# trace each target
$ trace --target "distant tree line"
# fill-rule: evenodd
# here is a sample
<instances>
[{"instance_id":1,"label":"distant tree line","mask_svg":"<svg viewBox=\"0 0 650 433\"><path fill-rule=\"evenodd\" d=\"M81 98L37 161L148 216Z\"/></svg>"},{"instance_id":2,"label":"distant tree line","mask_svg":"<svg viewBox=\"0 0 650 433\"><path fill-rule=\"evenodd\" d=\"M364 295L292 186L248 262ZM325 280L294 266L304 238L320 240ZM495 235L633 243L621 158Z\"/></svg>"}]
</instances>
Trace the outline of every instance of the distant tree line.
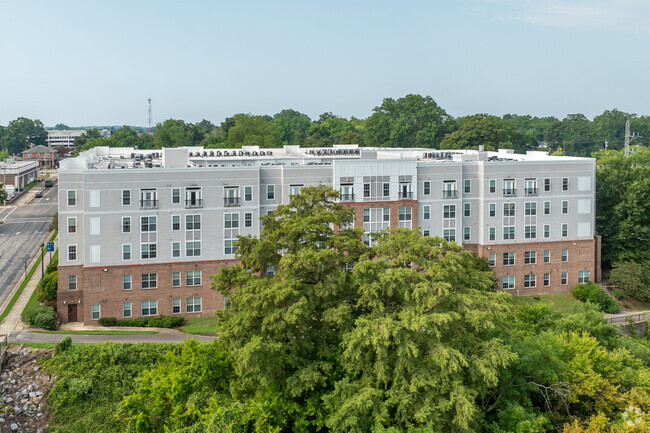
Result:
<instances>
[{"instance_id":1,"label":"distant tree line","mask_svg":"<svg viewBox=\"0 0 650 433\"><path fill-rule=\"evenodd\" d=\"M650 136L650 116L640 116L615 109L605 111L591 120L582 114L569 114L561 120L554 117L536 117L528 115L507 114L501 117L485 114L477 114L453 118L430 97L410 94L398 99L385 98L367 119L345 118L326 111L315 120L297 110L285 109L271 116L240 113L227 118L218 125L206 119L194 124L176 119L168 119L156 125L152 136L147 134L144 128L127 126L112 129L112 136L105 140L96 128L91 128L74 142L80 151L100 145L113 147L134 146L144 149L185 146L202 146L208 148L240 147L246 145L257 145L261 147L276 147L284 145L298 145L306 147L317 147L351 143L363 146L396 147L418 147L436 149L476 149L483 144L486 149L511 148L518 152L545 147L548 151L577 156L588 156L601 149L619 150L623 148L626 119L630 121L632 131L640 134L635 144L645 144ZM42 123L38 120L19 118L0 128L0 151L16 154L27 148L29 143L44 144L47 135ZM70 128L63 124L56 124L60 128Z\"/></svg>"}]
</instances>

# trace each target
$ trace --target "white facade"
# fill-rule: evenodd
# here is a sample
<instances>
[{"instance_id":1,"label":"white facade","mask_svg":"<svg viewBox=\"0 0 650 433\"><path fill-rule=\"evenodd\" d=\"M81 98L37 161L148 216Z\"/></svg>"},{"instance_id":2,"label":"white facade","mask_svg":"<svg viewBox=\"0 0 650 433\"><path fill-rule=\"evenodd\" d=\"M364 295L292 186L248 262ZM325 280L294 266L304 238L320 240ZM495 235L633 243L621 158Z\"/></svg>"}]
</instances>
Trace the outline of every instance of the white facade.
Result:
<instances>
[{"instance_id":1,"label":"white facade","mask_svg":"<svg viewBox=\"0 0 650 433\"><path fill-rule=\"evenodd\" d=\"M75 138L80 136L86 132L85 130L48 130L48 135L47 140L48 146L52 148L59 147L63 147L70 148L74 146L74 142Z\"/></svg>"}]
</instances>

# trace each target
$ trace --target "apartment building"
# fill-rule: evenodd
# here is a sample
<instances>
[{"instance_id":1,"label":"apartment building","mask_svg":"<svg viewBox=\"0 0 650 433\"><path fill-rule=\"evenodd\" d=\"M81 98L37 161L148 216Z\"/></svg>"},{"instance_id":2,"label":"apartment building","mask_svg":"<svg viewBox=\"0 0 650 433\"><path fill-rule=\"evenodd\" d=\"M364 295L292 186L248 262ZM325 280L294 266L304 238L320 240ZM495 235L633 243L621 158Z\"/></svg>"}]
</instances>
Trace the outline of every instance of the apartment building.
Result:
<instances>
[{"instance_id":1,"label":"apartment building","mask_svg":"<svg viewBox=\"0 0 650 433\"><path fill-rule=\"evenodd\" d=\"M515 154L510 151L435 151L424 149L359 148L355 145L336 145L332 148L301 148L293 145L278 149L251 148L211 150L198 147L156 150L98 147L61 162L59 173L59 210L60 244L58 312L62 322L82 321L90 325L101 317L129 318L156 315L180 314L186 316L209 315L224 307L224 298L210 289L210 277L220 268L235 263L235 242L238 235L260 235L260 219L306 186L325 184L341 191L340 201L355 210L355 225L364 230L364 243L371 245L374 232L390 228L420 228L424 236L442 236L485 258L493 268L499 288L517 295L567 291L580 282L600 279L600 239L595 234L595 160L590 158L552 157L543 152Z\"/></svg>"}]
</instances>

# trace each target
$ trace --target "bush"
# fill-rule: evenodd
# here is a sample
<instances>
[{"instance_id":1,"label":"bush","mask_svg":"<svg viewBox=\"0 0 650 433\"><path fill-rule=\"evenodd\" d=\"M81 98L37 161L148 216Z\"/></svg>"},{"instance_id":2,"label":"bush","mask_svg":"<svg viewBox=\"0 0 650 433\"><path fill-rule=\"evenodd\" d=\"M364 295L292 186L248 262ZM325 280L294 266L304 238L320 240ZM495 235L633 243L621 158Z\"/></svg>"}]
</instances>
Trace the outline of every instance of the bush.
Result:
<instances>
[{"instance_id":1,"label":"bush","mask_svg":"<svg viewBox=\"0 0 650 433\"><path fill-rule=\"evenodd\" d=\"M72 340L70 336L66 336L66 337L57 343L55 347L55 354L59 354L67 350L71 347L72 343Z\"/></svg>"},{"instance_id":2,"label":"bush","mask_svg":"<svg viewBox=\"0 0 650 433\"><path fill-rule=\"evenodd\" d=\"M34 317L33 322L29 324L38 327L42 329L51 330L55 329L56 318L54 310L52 307L42 305L34 309L38 311Z\"/></svg>"},{"instance_id":3,"label":"bush","mask_svg":"<svg viewBox=\"0 0 650 433\"><path fill-rule=\"evenodd\" d=\"M101 317L98 322L100 325L107 326L115 326L117 322L117 319L114 317Z\"/></svg>"},{"instance_id":4,"label":"bush","mask_svg":"<svg viewBox=\"0 0 650 433\"><path fill-rule=\"evenodd\" d=\"M585 284L578 284L572 291L573 296L577 299L583 302L589 302L597 306L602 311L606 313L617 313L619 310L619 306L617 302L605 293L603 289L598 285L590 281Z\"/></svg>"},{"instance_id":5,"label":"bush","mask_svg":"<svg viewBox=\"0 0 650 433\"><path fill-rule=\"evenodd\" d=\"M42 302L49 301L56 301L57 297L57 284L58 272L54 271L46 276L41 280L39 287L39 291L38 300Z\"/></svg>"},{"instance_id":6,"label":"bush","mask_svg":"<svg viewBox=\"0 0 650 433\"><path fill-rule=\"evenodd\" d=\"M621 290L619 289L615 289L610 293L618 300L620 300L624 298L625 297L625 293Z\"/></svg>"},{"instance_id":7,"label":"bush","mask_svg":"<svg viewBox=\"0 0 650 433\"><path fill-rule=\"evenodd\" d=\"M609 277L611 283L619 288L625 295L630 296L643 301L650 301L650 265L647 263L626 262L624 263L615 263Z\"/></svg>"},{"instance_id":8,"label":"bush","mask_svg":"<svg viewBox=\"0 0 650 433\"><path fill-rule=\"evenodd\" d=\"M179 326L184 323L184 317L180 316L153 316L151 317L143 318L125 319L117 320L116 326L141 327L151 327L170 328Z\"/></svg>"},{"instance_id":9,"label":"bush","mask_svg":"<svg viewBox=\"0 0 650 433\"><path fill-rule=\"evenodd\" d=\"M58 264L58 251L57 251L52 258L52 259L45 269L45 274L50 274L53 272L57 270Z\"/></svg>"}]
</instances>

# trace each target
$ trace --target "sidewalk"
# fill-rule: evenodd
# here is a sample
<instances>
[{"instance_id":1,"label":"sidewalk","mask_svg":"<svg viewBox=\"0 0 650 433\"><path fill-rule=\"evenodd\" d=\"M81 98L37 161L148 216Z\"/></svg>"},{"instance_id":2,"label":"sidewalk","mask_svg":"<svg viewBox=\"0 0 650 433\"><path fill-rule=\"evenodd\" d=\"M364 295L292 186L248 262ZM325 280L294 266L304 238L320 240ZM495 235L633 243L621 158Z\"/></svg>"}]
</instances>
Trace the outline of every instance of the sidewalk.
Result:
<instances>
[{"instance_id":1,"label":"sidewalk","mask_svg":"<svg viewBox=\"0 0 650 433\"><path fill-rule=\"evenodd\" d=\"M37 269L32 276L17 301L0 326L0 334L10 335L15 330L22 330L22 326L21 314L23 310L41 278L41 270ZM20 278L6 298L0 310L0 312L4 310L18 289L25 277ZM50 254L46 252L43 255L43 269L46 268L50 261ZM30 263L27 269L29 270L39 257L40 251ZM58 247L58 235L54 241L55 247L55 251ZM52 235L48 233L48 239Z\"/></svg>"}]
</instances>

